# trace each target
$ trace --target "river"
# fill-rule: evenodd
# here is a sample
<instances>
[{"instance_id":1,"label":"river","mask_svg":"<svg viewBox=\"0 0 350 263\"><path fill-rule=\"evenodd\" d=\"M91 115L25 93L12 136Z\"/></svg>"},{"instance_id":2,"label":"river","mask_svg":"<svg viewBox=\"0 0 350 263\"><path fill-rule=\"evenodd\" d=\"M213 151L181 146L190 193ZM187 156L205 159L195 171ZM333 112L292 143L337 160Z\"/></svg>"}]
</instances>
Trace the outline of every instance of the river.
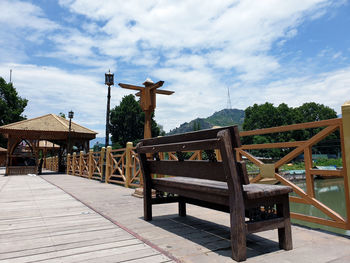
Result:
<instances>
[{"instance_id":1,"label":"river","mask_svg":"<svg viewBox=\"0 0 350 263\"><path fill-rule=\"evenodd\" d=\"M341 178L334 179L315 179L315 195L316 199L323 203L342 216L342 217L346 218L346 208L344 186L344 180ZM328 217L318 209L313 206L309 205L294 203L290 203L290 208L291 212L302 213L300 214L310 215L318 217L326 218ZM292 219L292 223L295 223L307 226L313 228L317 228L345 235L350 236L350 231L321 225L315 223L311 223L299 220ZM295 181L294 183L296 184L304 190L306 190L306 185L305 181Z\"/></svg>"}]
</instances>

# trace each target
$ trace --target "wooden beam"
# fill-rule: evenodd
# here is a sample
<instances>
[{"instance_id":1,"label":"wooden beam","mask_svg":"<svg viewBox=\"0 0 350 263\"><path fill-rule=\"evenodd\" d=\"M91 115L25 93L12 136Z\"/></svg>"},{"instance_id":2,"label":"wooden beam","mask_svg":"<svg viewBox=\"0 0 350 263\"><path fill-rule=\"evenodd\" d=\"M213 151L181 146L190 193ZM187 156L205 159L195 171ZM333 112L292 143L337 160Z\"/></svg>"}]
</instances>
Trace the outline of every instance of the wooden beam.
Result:
<instances>
[{"instance_id":1,"label":"wooden beam","mask_svg":"<svg viewBox=\"0 0 350 263\"><path fill-rule=\"evenodd\" d=\"M152 90L162 87L164 83L164 81L158 81L157 83L153 84L150 88L150 90Z\"/></svg>"},{"instance_id":2,"label":"wooden beam","mask_svg":"<svg viewBox=\"0 0 350 263\"><path fill-rule=\"evenodd\" d=\"M306 142L304 141L297 141L293 142L287 142L275 143L257 144L246 145L242 145L241 149L247 150L250 149L263 149L282 148L289 148L296 147L300 146Z\"/></svg>"},{"instance_id":3,"label":"wooden beam","mask_svg":"<svg viewBox=\"0 0 350 263\"><path fill-rule=\"evenodd\" d=\"M301 220L324 225L334 227L343 229L347 229L346 223L342 221L338 222L326 219L316 217L312 216L309 216L297 213L292 212L290 213L291 217L291 218Z\"/></svg>"},{"instance_id":4,"label":"wooden beam","mask_svg":"<svg viewBox=\"0 0 350 263\"><path fill-rule=\"evenodd\" d=\"M127 84L119 83L118 85L123 88L128 89L141 91L141 90L145 88L143 87L138 86Z\"/></svg>"},{"instance_id":5,"label":"wooden beam","mask_svg":"<svg viewBox=\"0 0 350 263\"><path fill-rule=\"evenodd\" d=\"M242 131L239 133L241 137L248 136L266 134L272 133L283 132L294 130L298 130L311 128L322 127L333 125L341 125L342 123L342 119L340 118L334 118L336 119L332 119L315 122L311 122L305 123L282 126L270 128L253 130L249 131Z\"/></svg>"},{"instance_id":6,"label":"wooden beam","mask_svg":"<svg viewBox=\"0 0 350 263\"><path fill-rule=\"evenodd\" d=\"M158 90L157 88L156 93L158 94L167 95L171 95L175 92L174 91L162 90Z\"/></svg>"},{"instance_id":7,"label":"wooden beam","mask_svg":"<svg viewBox=\"0 0 350 263\"><path fill-rule=\"evenodd\" d=\"M285 185L292 187L294 192L304 199L308 204L312 205L337 222L345 222L344 218L336 212L331 209L316 199L310 196L304 192L301 188L297 186L293 183L284 178L278 174L276 172L275 176L277 180L278 180ZM310 217L312 216L307 216Z\"/></svg>"},{"instance_id":8,"label":"wooden beam","mask_svg":"<svg viewBox=\"0 0 350 263\"><path fill-rule=\"evenodd\" d=\"M249 153L245 151L240 148L236 148L236 149L241 155L246 157L248 159L255 164L260 167L261 166L264 164L263 162L259 160Z\"/></svg>"},{"instance_id":9,"label":"wooden beam","mask_svg":"<svg viewBox=\"0 0 350 263\"><path fill-rule=\"evenodd\" d=\"M310 174L315 175L321 175L326 177L327 176L336 176L343 177L344 175L344 171L342 170L322 170L314 169L310 169Z\"/></svg>"}]
</instances>

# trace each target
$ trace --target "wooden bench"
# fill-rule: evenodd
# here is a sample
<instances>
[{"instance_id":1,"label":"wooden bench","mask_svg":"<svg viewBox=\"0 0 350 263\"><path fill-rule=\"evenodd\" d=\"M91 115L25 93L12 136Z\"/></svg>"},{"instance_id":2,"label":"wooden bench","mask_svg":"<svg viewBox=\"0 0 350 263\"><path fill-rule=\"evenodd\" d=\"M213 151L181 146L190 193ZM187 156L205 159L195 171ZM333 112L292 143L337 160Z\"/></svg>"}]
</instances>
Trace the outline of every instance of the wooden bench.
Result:
<instances>
[{"instance_id":1,"label":"wooden bench","mask_svg":"<svg viewBox=\"0 0 350 263\"><path fill-rule=\"evenodd\" d=\"M186 216L186 203L197 205L230 213L230 222L232 258L238 261L246 260L246 234L274 229L278 229L279 247L288 250L292 249L291 231L288 194L292 191L291 187L260 184L250 184L244 162L236 162L234 148L240 147L240 140L237 126L223 128L214 129L143 140L136 147L140 159L144 182L144 220L152 220L152 205L173 202L178 202L180 216ZM205 151L207 160L185 160L186 152L199 150ZM160 156L167 152L176 152L178 160L161 160ZM216 159L215 149L220 153L222 161ZM158 178L152 174L168 175L172 177ZM152 189L156 190L156 198L152 197Z\"/></svg>"}]
</instances>

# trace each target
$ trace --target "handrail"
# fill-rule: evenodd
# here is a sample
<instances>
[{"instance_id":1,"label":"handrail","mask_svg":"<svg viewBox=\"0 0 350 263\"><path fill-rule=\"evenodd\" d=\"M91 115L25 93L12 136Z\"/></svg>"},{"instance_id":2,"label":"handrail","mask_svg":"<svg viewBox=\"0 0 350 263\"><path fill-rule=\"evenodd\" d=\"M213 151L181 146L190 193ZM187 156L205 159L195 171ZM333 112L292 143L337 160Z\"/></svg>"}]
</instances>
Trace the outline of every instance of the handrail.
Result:
<instances>
[{"instance_id":1,"label":"handrail","mask_svg":"<svg viewBox=\"0 0 350 263\"><path fill-rule=\"evenodd\" d=\"M249 136L266 134L282 132L305 129L313 128L322 127L333 125L339 125L343 122L341 118L336 118L334 119L324 120L315 122L311 122L296 124L289 125L285 126L281 126L269 128L259 129L247 131L242 131L238 134L242 137Z\"/></svg>"}]
</instances>

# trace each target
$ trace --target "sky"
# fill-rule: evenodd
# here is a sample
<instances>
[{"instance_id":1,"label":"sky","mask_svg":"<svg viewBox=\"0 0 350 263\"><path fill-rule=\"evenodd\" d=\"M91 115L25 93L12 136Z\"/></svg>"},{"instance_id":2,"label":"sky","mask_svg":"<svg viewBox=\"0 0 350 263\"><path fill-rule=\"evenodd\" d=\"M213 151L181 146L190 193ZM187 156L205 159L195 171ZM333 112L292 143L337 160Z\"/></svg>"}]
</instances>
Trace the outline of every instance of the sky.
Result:
<instances>
[{"instance_id":1,"label":"sky","mask_svg":"<svg viewBox=\"0 0 350 263\"><path fill-rule=\"evenodd\" d=\"M0 0L0 76L9 81L12 68L12 81L20 96L29 100L24 113L29 119L50 113L68 113L71 109L75 113L73 121L96 131L99 137L104 137L107 88L104 84L104 74L109 70L115 74L115 83L125 83L140 85L149 77L155 82L164 80L164 89L176 92L171 96L157 95L156 121L168 131L197 117L206 117L227 107L229 89L232 108L244 109L254 104L269 102L276 104L285 103L294 108L310 101L327 105L340 114L342 104L350 99L350 2L343 0L222 0L218 1L206 0L137 0L120 1L116 0L38 0L34 1ZM112 86L111 108L118 106L123 96L136 93L123 89L117 85Z\"/></svg>"}]
</instances>

